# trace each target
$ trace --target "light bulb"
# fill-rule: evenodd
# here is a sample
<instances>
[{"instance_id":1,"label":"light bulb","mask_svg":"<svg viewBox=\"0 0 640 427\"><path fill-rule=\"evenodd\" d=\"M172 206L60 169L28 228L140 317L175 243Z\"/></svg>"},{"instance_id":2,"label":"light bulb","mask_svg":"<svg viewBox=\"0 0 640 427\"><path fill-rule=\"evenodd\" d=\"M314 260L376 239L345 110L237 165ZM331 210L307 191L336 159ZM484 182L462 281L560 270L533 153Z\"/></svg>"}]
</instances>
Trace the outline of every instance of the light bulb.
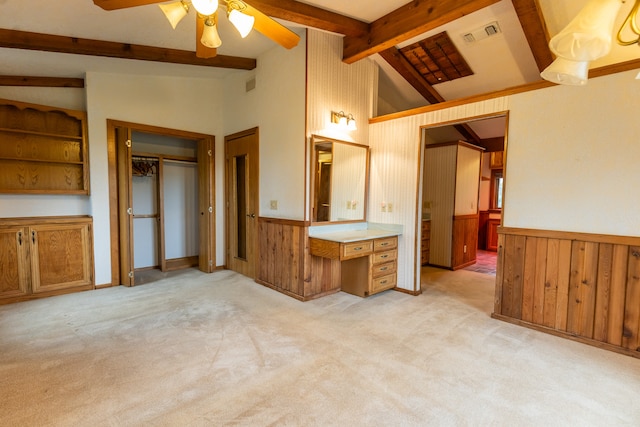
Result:
<instances>
[{"instance_id":1,"label":"light bulb","mask_svg":"<svg viewBox=\"0 0 640 427\"><path fill-rule=\"evenodd\" d=\"M250 33L254 25L255 17L247 15L235 9L231 9L228 15L229 20L235 27L239 32L242 38L244 38Z\"/></svg>"},{"instance_id":2,"label":"light bulb","mask_svg":"<svg viewBox=\"0 0 640 427\"><path fill-rule=\"evenodd\" d=\"M207 16L212 15L218 8L218 0L192 0L192 4L196 11L202 15Z\"/></svg>"}]
</instances>

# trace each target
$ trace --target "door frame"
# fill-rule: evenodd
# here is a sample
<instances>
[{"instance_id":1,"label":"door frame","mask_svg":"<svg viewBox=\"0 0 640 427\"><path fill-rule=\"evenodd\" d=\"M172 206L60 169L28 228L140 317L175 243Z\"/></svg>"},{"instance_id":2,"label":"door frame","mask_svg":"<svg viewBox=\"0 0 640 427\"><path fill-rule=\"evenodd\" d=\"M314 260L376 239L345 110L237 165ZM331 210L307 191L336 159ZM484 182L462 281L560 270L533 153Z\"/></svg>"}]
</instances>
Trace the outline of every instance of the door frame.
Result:
<instances>
[{"instance_id":1,"label":"door frame","mask_svg":"<svg viewBox=\"0 0 640 427\"><path fill-rule=\"evenodd\" d=\"M503 224L506 201L505 199L506 187L507 166L506 162L508 146L509 120L509 110L505 110L496 112L447 121L441 122L436 122L419 126L420 136L420 144L418 152L418 159L417 188L415 212L415 221L414 260L413 265L415 278L414 283L414 293L422 293L420 252L421 245L422 231L421 223L422 219L423 192L425 159L425 134L431 128L435 128L445 126L462 125L467 123L497 118L505 118L504 145L503 187L502 189L503 205L500 215L500 224ZM477 192L480 193L480 186Z\"/></svg>"},{"instance_id":2,"label":"door frame","mask_svg":"<svg viewBox=\"0 0 640 427\"><path fill-rule=\"evenodd\" d=\"M260 207L259 196L259 170L260 166L259 157L259 127L249 129L225 136L225 176L224 195L225 217L225 260L226 268L229 268L229 260L231 256L231 243L230 234L231 223L229 215L231 195L229 194L230 176L230 160L228 156L228 144L234 140L245 137L254 135L256 139L257 149L256 148L257 162L255 173L257 177L257 187L255 190L257 194L257 199L254 208L257 212L255 217L256 223L256 230L253 242L254 266L253 264L254 280L258 275L259 249L258 239L259 229L259 211Z\"/></svg>"},{"instance_id":3,"label":"door frame","mask_svg":"<svg viewBox=\"0 0 640 427\"><path fill-rule=\"evenodd\" d=\"M210 273L215 270L216 239L215 226L215 136L211 135L136 123L107 119L108 176L109 188L110 242L111 266L111 287L120 285L121 256L120 243L120 213L122 209L118 194L118 178L116 128L126 128L131 132L136 131L193 140L197 143L198 171L198 193L201 210L200 221L199 270Z\"/></svg>"}]
</instances>

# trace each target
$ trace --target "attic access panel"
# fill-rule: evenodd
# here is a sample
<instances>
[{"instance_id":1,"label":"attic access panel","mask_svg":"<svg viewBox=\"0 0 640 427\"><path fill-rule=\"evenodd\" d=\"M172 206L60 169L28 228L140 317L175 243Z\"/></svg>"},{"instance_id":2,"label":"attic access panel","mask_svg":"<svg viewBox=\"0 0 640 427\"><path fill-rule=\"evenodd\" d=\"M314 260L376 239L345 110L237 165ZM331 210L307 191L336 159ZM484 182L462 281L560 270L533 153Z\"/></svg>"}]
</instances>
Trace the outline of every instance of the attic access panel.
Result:
<instances>
[{"instance_id":1,"label":"attic access panel","mask_svg":"<svg viewBox=\"0 0 640 427\"><path fill-rule=\"evenodd\" d=\"M413 67L422 76L432 85L449 81L475 74L471 69L446 32L443 32L407 46L399 50L404 57Z\"/></svg>"}]
</instances>

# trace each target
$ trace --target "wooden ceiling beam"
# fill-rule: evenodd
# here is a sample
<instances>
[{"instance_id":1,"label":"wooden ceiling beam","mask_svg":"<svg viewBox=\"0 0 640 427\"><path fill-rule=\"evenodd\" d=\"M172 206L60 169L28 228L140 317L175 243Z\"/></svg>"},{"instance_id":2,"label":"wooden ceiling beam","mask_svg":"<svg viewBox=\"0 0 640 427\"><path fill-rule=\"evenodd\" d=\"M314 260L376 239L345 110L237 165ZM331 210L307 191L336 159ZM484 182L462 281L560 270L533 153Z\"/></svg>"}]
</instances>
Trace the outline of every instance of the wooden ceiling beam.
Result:
<instances>
[{"instance_id":1,"label":"wooden ceiling beam","mask_svg":"<svg viewBox=\"0 0 640 427\"><path fill-rule=\"evenodd\" d=\"M195 52L189 51L123 43L37 33L5 29L0 29L0 47L34 50L125 59L161 62L190 65L249 70L256 68L256 59L221 55L206 59L197 57Z\"/></svg>"},{"instance_id":2,"label":"wooden ceiling beam","mask_svg":"<svg viewBox=\"0 0 640 427\"><path fill-rule=\"evenodd\" d=\"M388 63L415 89L430 103L433 104L445 101L445 100L409 62L396 47L391 47L378 53Z\"/></svg>"},{"instance_id":3,"label":"wooden ceiling beam","mask_svg":"<svg viewBox=\"0 0 640 427\"><path fill-rule=\"evenodd\" d=\"M554 59L553 55L549 48L549 34L538 0L512 0L513 5L539 70L540 71L544 70Z\"/></svg>"},{"instance_id":4,"label":"wooden ceiling beam","mask_svg":"<svg viewBox=\"0 0 640 427\"><path fill-rule=\"evenodd\" d=\"M350 64L396 45L402 42L498 2L500 0L414 0L403 6L371 23L368 34L358 37L346 36L344 40L343 61Z\"/></svg>"},{"instance_id":5,"label":"wooden ceiling beam","mask_svg":"<svg viewBox=\"0 0 640 427\"><path fill-rule=\"evenodd\" d=\"M494 137L492 138L485 138L479 140L479 145L485 148L486 152L495 152L504 150L504 137Z\"/></svg>"},{"instance_id":6,"label":"wooden ceiling beam","mask_svg":"<svg viewBox=\"0 0 640 427\"><path fill-rule=\"evenodd\" d=\"M369 31L369 24L365 22L317 7L293 0L249 0L248 3L265 14L272 17L314 28L335 33L356 37L365 36Z\"/></svg>"},{"instance_id":7,"label":"wooden ceiling beam","mask_svg":"<svg viewBox=\"0 0 640 427\"><path fill-rule=\"evenodd\" d=\"M392 47L379 53L399 74L431 104L444 102L445 100L437 91L406 59L397 48ZM474 142L478 143L480 140L479 136L473 131L471 127L465 124L453 125L459 133L470 142Z\"/></svg>"},{"instance_id":8,"label":"wooden ceiling beam","mask_svg":"<svg viewBox=\"0 0 640 427\"><path fill-rule=\"evenodd\" d=\"M0 75L0 86L45 87L83 88L85 87L84 79L80 78L43 77L31 76L18 76Z\"/></svg>"}]
</instances>

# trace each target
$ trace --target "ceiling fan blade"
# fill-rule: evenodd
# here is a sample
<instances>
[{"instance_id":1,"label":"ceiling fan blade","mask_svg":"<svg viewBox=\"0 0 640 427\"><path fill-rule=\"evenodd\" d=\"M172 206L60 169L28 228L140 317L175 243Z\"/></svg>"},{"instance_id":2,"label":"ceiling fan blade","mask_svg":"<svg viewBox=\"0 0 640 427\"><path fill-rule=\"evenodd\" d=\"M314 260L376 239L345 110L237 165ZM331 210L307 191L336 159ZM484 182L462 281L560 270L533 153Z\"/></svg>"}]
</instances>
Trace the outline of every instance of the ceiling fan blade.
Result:
<instances>
[{"instance_id":1,"label":"ceiling fan blade","mask_svg":"<svg viewBox=\"0 0 640 427\"><path fill-rule=\"evenodd\" d=\"M203 34L205 23L205 17L198 14L196 20L196 56L200 58L211 58L217 56L217 49L213 48L209 48L201 43L201 39Z\"/></svg>"},{"instance_id":2,"label":"ceiling fan blade","mask_svg":"<svg viewBox=\"0 0 640 427\"><path fill-rule=\"evenodd\" d=\"M242 12L255 18L254 29L286 48L290 49L296 46L301 38L298 35L276 21L245 2L243 2L246 6L246 8L242 10Z\"/></svg>"},{"instance_id":3,"label":"ceiling fan blade","mask_svg":"<svg viewBox=\"0 0 640 427\"><path fill-rule=\"evenodd\" d=\"M115 10L128 8L152 4L161 3L166 0L93 0L94 4L100 7L105 10Z\"/></svg>"}]
</instances>

